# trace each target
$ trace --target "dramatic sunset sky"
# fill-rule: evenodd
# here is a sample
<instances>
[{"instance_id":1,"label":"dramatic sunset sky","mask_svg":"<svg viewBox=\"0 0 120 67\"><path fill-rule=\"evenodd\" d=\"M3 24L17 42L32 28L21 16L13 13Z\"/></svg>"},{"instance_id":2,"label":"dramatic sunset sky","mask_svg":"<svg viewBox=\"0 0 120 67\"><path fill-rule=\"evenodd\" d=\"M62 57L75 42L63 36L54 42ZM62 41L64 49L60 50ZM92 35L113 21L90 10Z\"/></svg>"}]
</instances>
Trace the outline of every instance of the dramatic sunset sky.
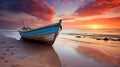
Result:
<instances>
[{"instance_id":1,"label":"dramatic sunset sky","mask_svg":"<svg viewBox=\"0 0 120 67\"><path fill-rule=\"evenodd\" d=\"M0 28L14 28L22 26L22 22L25 21L29 22L29 26L38 27L44 25L51 24L56 22L61 18L63 18L63 22L62 24L64 29L120 29L120 0L0 0Z\"/></svg>"}]
</instances>

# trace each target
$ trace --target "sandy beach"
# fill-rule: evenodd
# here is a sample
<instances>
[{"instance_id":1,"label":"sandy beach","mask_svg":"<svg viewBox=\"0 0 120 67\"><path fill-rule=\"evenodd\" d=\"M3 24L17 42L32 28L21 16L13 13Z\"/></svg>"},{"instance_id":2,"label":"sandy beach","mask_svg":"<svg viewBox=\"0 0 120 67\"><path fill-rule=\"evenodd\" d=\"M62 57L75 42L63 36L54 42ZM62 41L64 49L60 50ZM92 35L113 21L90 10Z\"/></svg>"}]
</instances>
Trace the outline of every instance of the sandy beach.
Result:
<instances>
[{"instance_id":1,"label":"sandy beach","mask_svg":"<svg viewBox=\"0 0 120 67\"><path fill-rule=\"evenodd\" d=\"M25 41L20 40L18 32L17 33L11 32L0 32L0 67L120 67L120 45L113 45L106 43L100 43L100 41L93 43L94 40L89 40L89 38L84 38L76 39L76 37L74 36L72 36L60 34L57 38L55 42L52 46L50 45L40 43ZM90 41L85 42L86 40L87 39ZM120 43L118 42L117 42L118 44Z\"/></svg>"},{"instance_id":2,"label":"sandy beach","mask_svg":"<svg viewBox=\"0 0 120 67\"><path fill-rule=\"evenodd\" d=\"M0 0L0 67L120 67L120 0Z\"/></svg>"},{"instance_id":3,"label":"sandy beach","mask_svg":"<svg viewBox=\"0 0 120 67\"><path fill-rule=\"evenodd\" d=\"M22 41L14 39L15 38L6 37L1 34L0 37L0 67L61 67L60 61L57 54L51 45L46 45L38 43L32 42Z\"/></svg>"}]
</instances>

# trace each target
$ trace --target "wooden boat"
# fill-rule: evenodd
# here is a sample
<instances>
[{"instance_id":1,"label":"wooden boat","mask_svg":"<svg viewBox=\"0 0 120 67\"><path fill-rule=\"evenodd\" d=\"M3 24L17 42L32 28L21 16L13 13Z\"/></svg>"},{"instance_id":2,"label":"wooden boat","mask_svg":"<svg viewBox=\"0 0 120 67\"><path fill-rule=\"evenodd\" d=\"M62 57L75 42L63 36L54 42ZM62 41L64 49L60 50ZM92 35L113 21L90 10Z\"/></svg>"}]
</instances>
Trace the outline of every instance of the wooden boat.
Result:
<instances>
[{"instance_id":1,"label":"wooden boat","mask_svg":"<svg viewBox=\"0 0 120 67\"><path fill-rule=\"evenodd\" d=\"M59 20L59 22L54 24L43 27L35 29L29 28L30 27L24 28L26 27L19 28L19 30L18 30L22 38L30 40L38 41L43 42L50 42L54 43L55 40L58 35L60 30L62 30L62 28L61 24L62 20Z\"/></svg>"}]
</instances>

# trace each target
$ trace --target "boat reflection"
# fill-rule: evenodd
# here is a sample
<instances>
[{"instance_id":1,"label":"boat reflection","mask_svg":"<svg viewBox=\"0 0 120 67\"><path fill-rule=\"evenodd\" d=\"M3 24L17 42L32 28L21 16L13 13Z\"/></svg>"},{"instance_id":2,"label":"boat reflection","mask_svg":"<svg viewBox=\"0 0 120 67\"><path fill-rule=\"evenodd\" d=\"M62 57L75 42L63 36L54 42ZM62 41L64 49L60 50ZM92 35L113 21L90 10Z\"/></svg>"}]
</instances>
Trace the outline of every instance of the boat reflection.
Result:
<instances>
[{"instance_id":1,"label":"boat reflection","mask_svg":"<svg viewBox=\"0 0 120 67\"><path fill-rule=\"evenodd\" d=\"M48 45L48 43L44 43L33 41L20 40L21 42L21 46L23 46L22 51L24 51L24 55L27 55L25 56L24 57L24 61L23 59L22 65L24 65L26 67L37 67L35 66L44 67L61 67L60 61L57 54L54 50L52 46L53 43L52 42L50 46L50 42ZM24 63L25 60L26 63Z\"/></svg>"}]
</instances>

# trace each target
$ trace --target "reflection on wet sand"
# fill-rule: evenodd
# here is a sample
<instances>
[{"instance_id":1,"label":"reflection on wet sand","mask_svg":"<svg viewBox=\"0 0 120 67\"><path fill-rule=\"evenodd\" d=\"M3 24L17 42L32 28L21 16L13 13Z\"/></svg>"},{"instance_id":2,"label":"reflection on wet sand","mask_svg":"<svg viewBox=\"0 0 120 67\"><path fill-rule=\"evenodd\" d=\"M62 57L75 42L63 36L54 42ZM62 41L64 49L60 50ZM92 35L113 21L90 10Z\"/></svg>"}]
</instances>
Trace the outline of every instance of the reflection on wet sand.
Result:
<instances>
[{"instance_id":1,"label":"reflection on wet sand","mask_svg":"<svg viewBox=\"0 0 120 67\"><path fill-rule=\"evenodd\" d=\"M109 55L109 52L107 52L104 54L103 52L99 51L99 49L99 48L98 47L92 48L96 45L92 46L91 47L91 42L90 44L88 43L84 43L73 41L63 38L60 37L62 36L59 36L56 41L54 45L54 48L58 54L62 65L62 67L118 67L120 66L119 63L120 61L119 60L120 58L115 57L117 56L112 56L117 54L113 54ZM100 46L107 47L103 45L99 45L100 48ZM92 49L87 48L89 47ZM96 49L97 49L98 49L97 51ZM102 48L101 50L103 50ZM100 59L97 59L98 58Z\"/></svg>"},{"instance_id":2,"label":"reflection on wet sand","mask_svg":"<svg viewBox=\"0 0 120 67\"><path fill-rule=\"evenodd\" d=\"M20 39L19 36L18 32L5 32L6 37L5 37L0 34L0 67L2 66L7 67L120 67L120 47L119 42L108 41L108 42L92 39L88 37L82 38L77 38L74 36L68 35L64 35L60 34L57 38L52 49L52 45L53 44L49 45L41 43L36 43L29 41L22 41L18 39ZM57 51L57 55L56 53ZM59 59L58 57L59 55Z\"/></svg>"},{"instance_id":3,"label":"reflection on wet sand","mask_svg":"<svg viewBox=\"0 0 120 67\"><path fill-rule=\"evenodd\" d=\"M58 56L51 45L42 44L33 42L23 41L19 41L15 39L11 38L4 37L0 37L0 67L61 67L61 66Z\"/></svg>"},{"instance_id":4,"label":"reflection on wet sand","mask_svg":"<svg viewBox=\"0 0 120 67\"><path fill-rule=\"evenodd\" d=\"M107 53L105 53L97 49L88 47L86 46L79 46L77 49L78 52L83 54L94 59L98 61L108 62L119 66L120 64L120 58L112 55L111 53L111 55Z\"/></svg>"}]
</instances>

